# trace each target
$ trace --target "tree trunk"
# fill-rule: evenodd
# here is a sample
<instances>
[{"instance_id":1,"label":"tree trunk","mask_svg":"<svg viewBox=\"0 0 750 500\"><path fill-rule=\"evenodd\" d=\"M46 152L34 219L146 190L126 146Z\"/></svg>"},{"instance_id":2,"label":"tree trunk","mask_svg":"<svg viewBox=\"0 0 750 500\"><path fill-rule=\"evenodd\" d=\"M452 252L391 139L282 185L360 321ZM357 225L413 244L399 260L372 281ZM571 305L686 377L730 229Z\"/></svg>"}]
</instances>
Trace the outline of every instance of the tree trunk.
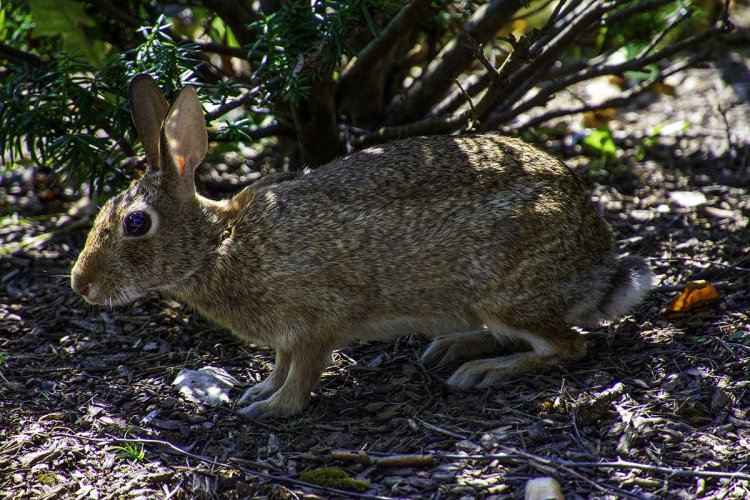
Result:
<instances>
[{"instance_id":1,"label":"tree trunk","mask_svg":"<svg viewBox=\"0 0 750 500\"><path fill-rule=\"evenodd\" d=\"M314 167L327 163L340 154L338 136L335 97L335 84L331 76L327 76L315 84L311 90L309 97L302 99L292 106L292 116L303 161L308 165Z\"/></svg>"}]
</instances>

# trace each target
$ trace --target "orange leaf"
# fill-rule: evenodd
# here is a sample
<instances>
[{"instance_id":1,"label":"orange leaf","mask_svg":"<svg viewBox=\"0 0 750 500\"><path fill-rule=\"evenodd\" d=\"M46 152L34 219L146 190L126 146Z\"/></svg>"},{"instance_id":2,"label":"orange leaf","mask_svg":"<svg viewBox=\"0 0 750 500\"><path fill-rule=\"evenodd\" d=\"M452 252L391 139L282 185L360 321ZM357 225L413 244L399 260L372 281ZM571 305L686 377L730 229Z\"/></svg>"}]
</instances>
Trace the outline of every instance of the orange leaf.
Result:
<instances>
[{"instance_id":1,"label":"orange leaf","mask_svg":"<svg viewBox=\"0 0 750 500\"><path fill-rule=\"evenodd\" d=\"M687 312L710 302L720 299L718 293L715 287L709 282L704 280L692 281L686 283L685 288L681 294L673 299L662 312L666 314Z\"/></svg>"},{"instance_id":2,"label":"orange leaf","mask_svg":"<svg viewBox=\"0 0 750 500\"><path fill-rule=\"evenodd\" d=\"M589 128L597 128L614 119L617 113L616 109L612 108L599 109L599 110L584 112L582 120L584 127Z\"/></svg>"},{"instance_id":3,"label":"orange leaf","mask_svg":"<svg viewBox=\"0 0 750 500\"><path fill-rule=\"evenodd\" d=\"M622 76L612 75L608 78L609 83L618 87L622 90L627 89L629 84L628 79Z\"/></svg>"}]
</instances>

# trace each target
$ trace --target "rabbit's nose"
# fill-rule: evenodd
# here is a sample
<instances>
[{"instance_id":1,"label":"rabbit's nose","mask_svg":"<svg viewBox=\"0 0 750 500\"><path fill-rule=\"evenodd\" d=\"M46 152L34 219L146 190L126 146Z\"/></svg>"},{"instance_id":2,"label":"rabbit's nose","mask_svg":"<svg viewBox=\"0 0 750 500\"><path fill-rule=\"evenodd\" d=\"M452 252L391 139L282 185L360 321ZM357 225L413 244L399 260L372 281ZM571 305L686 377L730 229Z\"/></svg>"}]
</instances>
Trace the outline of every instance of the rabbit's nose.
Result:
<instances>
[{"instance_id":1,"label":"rabbit's nose","mask_svg":"<svg viewBox=\"0 0 750 500\"><path fill-rule=\"evenodd\" d=\"M90 282L86 279L79 273L73 271L71 274L71 286L74 291L78 294L84 297L88 295L89 291Z\"/></svg>"}]
</instances>

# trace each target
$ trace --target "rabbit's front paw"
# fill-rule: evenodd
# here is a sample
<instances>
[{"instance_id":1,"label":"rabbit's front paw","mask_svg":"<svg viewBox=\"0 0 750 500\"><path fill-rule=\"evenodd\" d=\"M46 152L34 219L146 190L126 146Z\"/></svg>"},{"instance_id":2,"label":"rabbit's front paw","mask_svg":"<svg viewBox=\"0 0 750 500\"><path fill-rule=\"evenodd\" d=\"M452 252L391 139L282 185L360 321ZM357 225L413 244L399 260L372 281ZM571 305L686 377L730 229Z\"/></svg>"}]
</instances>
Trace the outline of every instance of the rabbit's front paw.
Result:
<instances>
[{"instance_id":1,"label":"rabbit's front paw","mask_svg":"<svg viewBox=\"0 0 750 500\"><path fill-rule=\"evenodd\" d=\"M268 400L262 400L251 404L239 410L239 413L250 419L258 420L270 417L278 416L278 415L274 408L269 404ZM243 400L245 397L243 394Z\"/></svg>"},{"instance_id":2,"label":"rabbit's front paw","mask_svg":"<svg viewBox=\"0 0 750 500\"><path fill-rule=\"evenodd\" d=\"M245 391L236 404L241 405L250 403L254 401L266 399L279 388L273 386L267 378L265 381L258 383L247 389Z\"/></svg>"},{"instance_id":3,"label":"rabbit's front paw","mask_svg":"<svg viewBox=\"0 0 750 500\"><path fill-rule=\"evenodd\" d=\"M307 401L294 401L280 397L278 392L269 398L261 401L257 401L244 408L240 409L239 413L251 419L257 420L272 417L282 417L294 415L300 411L304 406Z\"/></svg>"}]
</instances>

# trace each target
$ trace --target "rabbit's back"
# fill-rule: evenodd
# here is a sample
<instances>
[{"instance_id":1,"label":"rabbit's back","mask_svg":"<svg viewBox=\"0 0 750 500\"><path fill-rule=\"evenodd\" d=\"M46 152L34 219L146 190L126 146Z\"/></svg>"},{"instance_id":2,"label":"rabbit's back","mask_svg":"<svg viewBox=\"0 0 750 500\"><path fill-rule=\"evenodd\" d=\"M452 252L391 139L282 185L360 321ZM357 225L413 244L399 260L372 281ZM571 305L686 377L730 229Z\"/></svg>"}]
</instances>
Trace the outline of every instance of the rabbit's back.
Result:
<instances>
[{"instance_id":1,"label":"rabbit's back","mask_svg":"<svg viewBox=\"0 0 750 500\"><path fill-rule=\"evenodd\" d=\"M367 149L334 161L302 177L296 187L300 191L310 190L314 195L323 195L335 202L355 202L361 204L389 203L408 198L418 204L448 197L458 199L474 199L487 194L498 194L514 184L547 186L556 177L557 183L576 182L577 178L558 160L519 140L497 135L477 135L464 136L434 136L410 138Z\"/></svg>"}]
</instances>

